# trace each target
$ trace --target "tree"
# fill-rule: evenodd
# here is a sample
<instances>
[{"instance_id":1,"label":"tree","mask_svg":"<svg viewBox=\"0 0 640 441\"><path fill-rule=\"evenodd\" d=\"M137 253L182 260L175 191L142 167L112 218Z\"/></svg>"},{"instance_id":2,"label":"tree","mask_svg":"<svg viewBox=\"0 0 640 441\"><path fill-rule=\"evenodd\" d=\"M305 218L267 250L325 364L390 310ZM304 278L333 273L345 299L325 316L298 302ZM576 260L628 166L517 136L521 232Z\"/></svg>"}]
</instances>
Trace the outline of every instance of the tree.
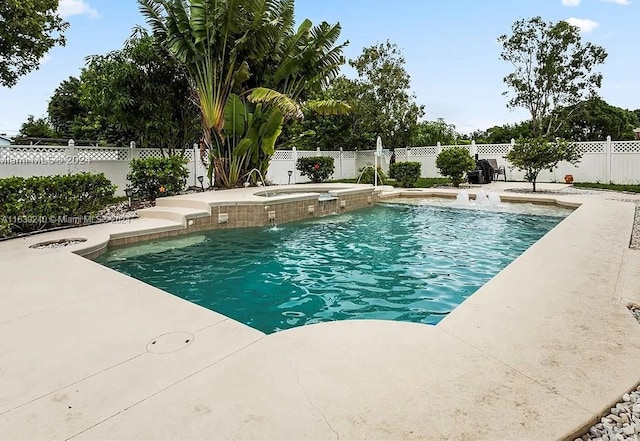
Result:
<instances>
[{"instance_id":1,"label":"tree","mask_svg":"<svg viewBox=\"0 0 640 441\"><path fill-rule=\"evenodd\" d=\"M12 87L17 83L18 78L38 68L42 57L55 45L65 45L65 38L63 34L69 25L56 13L58 6L58 0L2 0L0 4L0 86Z\"/></svg>"},{"instance_id":2,"label":"tree","mask_svg":"<svg viewBox=\"0 0 640 441\"><path fill-rule=\"evenodd\" d=\"M563 122L559 125L556 135L574 141L601 141L610 136L615 140L635 140L633 130L639 125L638 117L634 112L610 105L598 97L594 97L588 100L566 108L561 108L557 110L558 115L557 120Z\"/></svg>"},{"instance_id":3,"label":"tree","mask_svg":"<svg viewBox=\"0 0 640 441\"><path fill-rule=\"evenodd\" d=\"M295 29L294 0L189 0L139 0L141 10L153 32L155 38L186 71L193 85L201 115L204 143L210 153L209 162L209 177L215 167L217 180L226 187L234 187L249 177L253 167L265 172L285 122L303 116L297 99L305 99L305 91L317 90L335 78L343 61L342 52L343 45L336 46L341 27L324 22L315 27L306 19ZM347 111L349 107L339 102L325 103L308 101L305 105L322 113Z\"/></svg>"},{"instance_id":4,"label":"tree","mask_svg":"<svg viewBox=\"0 0 640 441\"><path fill-rule=\"evenodd\" d=\"M509 143L513 140L516 140L522 138L530 138L534 136L533 134L531 121L525 121L515 124L505 124L501 126L494 126L483 131L479 130L471 134L470 137L478 143L494 144Z\"/></svg>"},{"instance_id":5,"label":"tree","mask_svg":"<svg viewBox=\"0 0 640 441\"><path fill-rule=\"evenodd\" d=\"M294 121L284 130L279 147L294 146L301 150L315 150L319 148L326 151L336 151L342 149L346 151L372 149L375 143L377 130L374 122L368 117L374 113L365 112L361 105L360 97L364 94L364 87L353 80L340 76L334 80L330 86L320 92L313 94L312 98L318 100L330 100L343 101L350 104L352 110L348 113L339 115L320 115L316 112L303 108L304 118Z\"/></svg>"},{"instance_id":6,"label":"tree","mask_svg":"<svg viewBox=\"0 0 640 441\"><path fill-rule=\"evenodd\" d=\"M345 101L351 105L351 110L347 115L331 116L321 118L305 112L304 119L298 121L284 134L287 142L301 134L313 131L316 136L307 136L295 143L298 148L314 150L317 146L324 150L362 150L374 148L376 138L381 135L384 145L392 148L409 146L416 131L418 119L424 115L424 108L415 103L415 96L409 92L410 78L405 69L405 60L396 44L387 43L365 48L357 59L350 60L349 64L357 70L359 77L353 80L341 75L316 95L316 99Z\"/></svg>"},{"instance_id":7,"label":"tree","mask_svg":"<svg viewBox=\"0 0 640 441\"><path fill-rule=\"evenodd\" d=\"M446 123L444 119L440 118L436 121L423 121L417 124L417 126L411 138L410 145L415 146L431 146L435 145L439 142L443 145L451 145L456 144L460 135L456 131L455 125Z\"/></svg>"},{"instance_id":8,"label":"tree","mask_svg":"<svg viewBox=\"0 0 640 441\"><path fill-rule=\"evenodd\" d=\"M557 167L558 163L562 161L566 161L574 165L578 163L582 155L579 148L576 144L560 139L549 141L543 138L538 137L531 139L525 139L519 140L513 148L509 151L505 157L513 166L520 170L525 172L525 179L533 184L533 192L536 192L536 183L538 175L541 171L547 169L551 172Z\"/></svg>"},{"instance_id":9,"label":"tree","mask_svg":"<svg viewBox=\"0 0 640 441\"><path fill-rule=\"evenodd\" d=\"M60 84L56 89L48 104L48 117L54 130L63 137L72 138L77 138L73 131L73 124L76 119L83 116L87 113L80 102L81 83L79 79L71 76Z\"/></svg>"},{"instance_id":10,"label":"tree","mask_svg":"<svg viewBox=\"0 0 640 441\"><path fill-rule=\"evenodd\" d=\"M33 115L29 115L27 121L23 123L20 130L19 137L46 138L53 138L55 135L54 131L49 122L46 118L38 118L36 119Z\"/></svg>"},{"instance_id":11,"label":"tree","mask_svg":"<svg viewBox=\"0 0 640 441\"><path fill-rule=\"evenodd\" d=\"M358 99L354 103L354 113L362 115L353 130L359 130L363 127L373 135L371 139L381 136L384 144L393 148L406 147L410 145L411 138L416 129L418 119L424 115L424 106L420 106L415 103L416 96L410 92L410 77L405 68L405 60L399 47L388 41L382 44L365 48L360 56L354 60L350 60L349 64L356 69L359 77L355 82L357 86Z\"/></svg>"},{"instance_id":12,"label":"tree","mask_svg":"<svg viewBox=\"0 0 640 441\"><path fill-rule=\"evenodd\" d=\"M155 45L153 38L137 28L131 38L126 41L122 49L103 55L95 55L88 58L79 82L80 103L73 94L78 88L77 82L60 85L50 104L50 110L58 110L60 115L54 112L56 124L61 124L58 120L66 120L67 125L71 123L74 132L78 133L92 126L99 126L99 136L111 143L128 145L133 140L139 147L157 147L172 153L192 145L199 140L200 136L197 108L192 104L190 82L183 69Z\"/></svg>"},{"instance_id":13,"label":"tree","mask_svg":"<svg viewBox=\"0 0 640 441\"><path fill-rule=\"evenodd\" d=\"M475 162L471 156L467 148L463 147L454 147L441 151L436 160L436 166L441 174L448 177L452 180L454 187L458 187L463 181L464 174L476 167Z\"/></svg>"},{"instance_id":14,"label":"tree","mask_svg":"<svg viewBox=\"0 0 640 441\"><path fill-rule=\"evenodd\" d=\"M578 28L564 21L556 23L546 23L539 16L528 20L517 21L512 28L512 35L502 35L497 40L502 46L501 59L514 65L515 71L504 78L504 82L512 89L512 95L508 103L509 108L524 107L530 112L534 136L548 136L554 133L559 114L553 112L558 108L572 106L592 95L601 86L602 74L593 71L595 67L603 63L608 55L604 48L588 43L583 44ZM504 96L509 96L510 92L505 92Z\"/></svg>"}]
</instances>

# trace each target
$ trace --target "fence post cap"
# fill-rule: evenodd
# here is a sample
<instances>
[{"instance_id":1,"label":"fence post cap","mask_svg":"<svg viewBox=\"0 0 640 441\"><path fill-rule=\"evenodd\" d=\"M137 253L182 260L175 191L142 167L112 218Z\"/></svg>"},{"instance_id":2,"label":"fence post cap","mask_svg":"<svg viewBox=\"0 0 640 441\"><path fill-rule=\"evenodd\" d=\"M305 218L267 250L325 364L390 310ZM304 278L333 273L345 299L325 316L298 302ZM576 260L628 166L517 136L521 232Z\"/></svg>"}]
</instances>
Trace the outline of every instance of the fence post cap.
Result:
<instances>
[{"instance_id":1,"label":"fence post cap","mask_svg":"<svg viewBox=\"0 0 640 441\"><path fill-rule=\"evenodd\" d=\"M132 149L136 147L136 145L135 141L131 141L130 144L130 148Z\"/></svg>"},{"instance_id":2,"label":"fence post cap","mask_svg":"<svg viewBox=\"0 0 640 441\"><path fill-rule=\"evenodd\" d=\"M68 147L69 145L70 147L75 145L75 141L73 139L69 139L68 143Z\"/></svg>"}]
</instances>

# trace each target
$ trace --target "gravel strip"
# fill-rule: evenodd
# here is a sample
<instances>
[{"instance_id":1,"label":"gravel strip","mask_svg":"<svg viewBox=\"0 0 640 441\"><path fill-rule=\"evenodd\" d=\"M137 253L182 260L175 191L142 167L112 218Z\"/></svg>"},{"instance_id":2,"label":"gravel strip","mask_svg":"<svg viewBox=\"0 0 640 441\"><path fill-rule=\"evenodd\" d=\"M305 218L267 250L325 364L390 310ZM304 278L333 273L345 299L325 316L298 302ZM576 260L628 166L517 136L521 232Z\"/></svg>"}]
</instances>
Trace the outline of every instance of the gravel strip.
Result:
<instances>
[{"instance_id":1,"label":"gravel strip","mask_svg":"<svg viewBox=\"0 0 640 441\"><path fill-rule=\"evenodd\" d=\"M635 216L630 247L632 249L636 250L640 250L640 203L636 201L636 207Z\"/></svg>"},{"instance_id":2,"label":"gravel strip","mask_svg":"<svg viewBox=\"0 0 640 441\"><path fill-rule=\"evenodd\" d=\"M42 243L31 246L31 248L36 249L46 249L61 248L74 245L81 243L86 242L86 239L62 239L62 240L47 242Z\"/></svg>"},{"instance_id":3,"label":"gravel strip","mask_svg":"<svg viewBox=\"0 0 640 441\"><path fill-rule=\"evenodd\" d=\"M574 441L640 441L640 385L636 389L624 395L622 400L610 409L610 414L602 418L600 422L590 428L586 434ZM634 304L630 304L628 307L631 313L640 324L640 305Z\"/></svg>"}]
</instances>

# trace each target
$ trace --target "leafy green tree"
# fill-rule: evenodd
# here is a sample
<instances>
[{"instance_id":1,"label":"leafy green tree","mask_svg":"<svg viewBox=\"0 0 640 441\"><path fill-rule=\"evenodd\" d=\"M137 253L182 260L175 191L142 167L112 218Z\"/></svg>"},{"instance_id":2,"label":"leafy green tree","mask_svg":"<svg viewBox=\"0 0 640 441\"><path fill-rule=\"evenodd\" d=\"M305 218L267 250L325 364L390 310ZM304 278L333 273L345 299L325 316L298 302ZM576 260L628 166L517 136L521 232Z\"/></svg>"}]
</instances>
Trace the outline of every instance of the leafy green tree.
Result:
<instances>
[{"instance_id":1,"label":"leafy green tree","mask_svg":"<svg viewBox=\"0 0 640 441\"><path fill-rule=\"evenodd\" d=\"M33 115L29 115L27 121L23 123L20 130L19 137L46 138L55 138L55 133L49 122L46 118L41 117L36 119Z\"/></svg>"},{"instance_id":2,"label":"leafy green tree","mask_svg":"<svg viewBox=\"0 0 640 441\"><path fill-rule=\"evenodd\" d=\"M424 106L420 106L415 102L416 96L410 92L410 77L405 68L405 59L400 48L388 41L382 44L365 48L360 56L348 63L357 71L359 77L355 82L357 86L356 91L358 98L353 104L355 114L360 115L353 130L363 130L373 135L370 139L374 140L381 135L384 145L394 148L406 147L410 145L411 138L416 129L418 119L424 115Z\"/></svg>"},{"instance_id":3,"label":"leafy green tree","mask_svg":"<svg viewBox=\"0 0 640 441\"><path fill-rule=\"evenodd\" d=\"M478 143L494 144L509 143L513 140L516 140L522 138L529 138L533 137L531 121L524 121L516 124L506 124L499 126L494 126L483 131L481 130L477 131L470 135L471 139L473 139Z\"/></svg>"},{"instance_id":4,"label":"leafy green tree","mask_svg":"<svg viewBox=\"0 0 640 441\"><path fill-rule=\"evenodd\" d=\"M172 153L192 145L201 137L197 109L193 106L189 81L183 70L155 45L153 38L138 28L133 36L126 42L123 48L105 55L90 56L80 78L80 103L73 95L79 85L75 82L59 87L69 91L69 97L59 93L54 95L49 110L59 110L53 113L67 124L71 121L76 133L97 127L99 137L111 143L128 145L133 140L139 147L157 147ZM75 111L77 118L70 119Z\"/></svg>"},{"instance_id":5,"label":"leafy green tree","mask_svg":"<svg viewBox=\"0 0 640 441\"><path fill-rule=\"evenodd\" d=\"M38 68L41 60L46 53L56 45L65 45L64 32L68 26L56 12L58 7L58 0L2 0L0 4L0 86L12 87L17 83L18 78Z\"/></svg>"},{"instance_id":6,"label":"leafy green tree","mask_svg":"<svg viewBox=\"0 0 640 441\"><path fill-rule=\"evenodd\" d=\"M303 108L304 118L293 121L290 125L285 128L279 147L290 147L294 146L301 150L315 150L319 148L324 151L351 150L364 150L373 148L377 135L375 125L368 115L372 113L362 111L360 99L366 88L343 75L334 80L329 87L313 95L315 100L326 100L343 101L349 103L352 109L348 113L337 115L321 115L314 111Z\"/></svg>"},{"instance_id":7,"label":"leafy green tree","mask_svg":"<svg viewBox=\"0 0 640 441\"><path fill-rule=\"evenodd\" d=\"M615 140L634 140L633 129L637 127L639 123L638 118L634 112L610 105L600 98L594 97L588 100L569 107L559 109L557 120L562 122L555 133L560 137L574 141L601 141L610 136Z\"/></svg>"},{"instance_id":8,"label":"leafy green tree","mask_svg":"<svg viewBox=\"0 0 640 441\"><path fill-rule=\"evenodd\" d=\"M80 102L80 95L81 83L79 79L74 77L70 77L63 81L56 89L48 104L48 117L54 130L62 137L73 138L78 138L73 131L74 120L75 121L87 113Z\"/></svg>"},{"instance_id":9,"label":"leafy green tree","mask_svg":"<svg viewBox=\"0 0 640 441\"><path fill-rule=\"evenodd\" d=\"M540 137L531 139L521 139L516 144L506 155L506 159L515 167L520 170L525 172L525 179L533 184L533 192L536 192L536 183L539 173L543 170L548 169L551 173L556 168L559 162L566 161L574 165L580 161L582 154L578 146L574 143L570 143L564 140L558 139L551 141Z\"/></svg>"},{"instance_id":10,"label":"leafy green tree","mask_svg":"<svg viewBox=\"0 0 640 441\"><path fill-rule=\"evenodd\" d=\"M505 84L513 90L503 94L511 97L508 103L509 108L524 107L530 112L534 136L548 136L553 134L558 114L553 111L559 108L572 106L594 93L601 85L603 75L593 70L605 61L607 54L604 48L588 43L583 44L578 28L564 21L556 23L545 23L540 16L526 20L519 20L512 26L512 35L502 35L497 40L502 46L501 59L514 65L515 70L504 78Z\"/></svg>"},{"instance_id":11,"label":"leafy green tree","mask_svg":"<svg viewBox=\"0 0 640 441\"><path fill-rule=\"evenodd\" d=\"M381 135L384 145L393 148L410 146L416 133L418 119L424 115L424 108L415 103L415 95L410 93L410 78L405 68L405 60L397 45L387 42L376 46L365 48L359 57L348 63L357 70L359 77L353 80L341 75L316 95L316 99L344 101L351 105L351 111L345 115L322 117L306 111L303 119L293 124L284 137L287 142L301 133L313 131L316 136L309 136L294 143L298 148L312 150L319 147L323 150L362 150L374 148L376 138Z\"/></svg>"},{"instance_id":12,"label":"leafy green tree","mask_svg":"<svg viewBox=\"0 0 640 441\"><path fill-rule=\"evenodd\" d=\"M454 147L441 151L436 160L436 166L441 174L448 177L452 180L454 187L458 187L463 182L464 174L476 167L475 163L468 149L464 147Z\"/></svg>"},{"instance_id":13,"label":"leafy green tree","mask_svg":"<svg viewBox=\"0 0 640 441\"><path fill-rule=\"evenodd\" d=\"M446 123L444 119L440 118L435 121L423 121L418 123L411 139L410 145L415 146L431 146L435 145L439 142L443 145L452 145L457 144L458 139L460 136L456 131L455 125Z\"/></svg>"}]
</instances>

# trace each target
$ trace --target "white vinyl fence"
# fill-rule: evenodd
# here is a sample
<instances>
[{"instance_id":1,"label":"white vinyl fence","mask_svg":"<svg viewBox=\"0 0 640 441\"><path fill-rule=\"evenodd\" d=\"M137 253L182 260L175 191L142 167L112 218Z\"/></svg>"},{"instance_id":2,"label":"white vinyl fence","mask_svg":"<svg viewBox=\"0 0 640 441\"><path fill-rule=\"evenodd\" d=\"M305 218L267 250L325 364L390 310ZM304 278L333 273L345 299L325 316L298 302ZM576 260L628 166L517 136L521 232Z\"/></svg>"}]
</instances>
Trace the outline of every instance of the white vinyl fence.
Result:
<instances>
[{"instance_id":1,"label":"white vinyl fence","mask_svg":"<svg viewBox=\"0 0 640 441\"><path fill-rule=\"evenodd\" d=\"M596 142L581 142L577 143L584 156L576 167L566 162L560 163L553 173L546 170L541 172L538 179L541 182L564 182L565 174L573 174L575 182L594 182L624 184L640 184L640 141L612 141L609 137L606 141ZM376 151L341 152L320 152L294 151L278 151L271 162L268 179L277 184L287 184L287 170L293 171L291 183L307 182L295 171L295 163L298 157L319 155L335 157L335 168L334 179L357 178L362 168L368 165L374 165ZM440 177L435 164L437 156L442 150L454 147L437 145L428 147L395 148L396 162L410 161L421 162L422 177ZM506 167L508 180L519 181L524 179L524 173L513 168L504 158L516 142L506 144L474 144L465 146L474 157L477 153L479 159L495 159L498 164ZM392 151L384 150L378 162L387 172Z\"/></svg>"},{"instance_id":2,"label":"white vinyl fence","mask_svg":"<svg viewBox=\"0 0 640 441\"><path fill-rule=\"evenodd\" d=\"M118 194L122 195L127 184L126 179L130 161L135 158L161 157L160 149L148 149L117 147L95 147L75 146L72 140L65 146L0 146L0 177L21 176L25 177L83 172L103 172L118 188ZM606 141L577 143L583 154L581 161L576 167L564 162L553 172L543 171L539 177L539 182L563 182L565 174L572 174L576 182L595 182L623 184L640 184L640 141L612 141L609 137ZM295 168L298 157L327 156L334 158L335 169L333 179L356 179L364 167L374 164L376 151L299 151L293 150L278 150L273 157L266 178L272 184L302 183L307 181ZM428 147L395 148L396 162L413 161L422 163L422 177L439 177L435 164L436 158L441 150L453 147L437 145ZM495 159L499 165L505 165L507 169L507 179L516 181L523 179L523 173L512 168L504 158L514 144L473 144L466 146L472 155L478 154L479 159ZM208 185L205 168L199 159L199 152L197 148L185 150L189 172L188 185L198 185L197 176L204 176L204 186ZM388 170L391 151L384 150L378 162L384 170Z\"/></svg>"}]
</instances>

